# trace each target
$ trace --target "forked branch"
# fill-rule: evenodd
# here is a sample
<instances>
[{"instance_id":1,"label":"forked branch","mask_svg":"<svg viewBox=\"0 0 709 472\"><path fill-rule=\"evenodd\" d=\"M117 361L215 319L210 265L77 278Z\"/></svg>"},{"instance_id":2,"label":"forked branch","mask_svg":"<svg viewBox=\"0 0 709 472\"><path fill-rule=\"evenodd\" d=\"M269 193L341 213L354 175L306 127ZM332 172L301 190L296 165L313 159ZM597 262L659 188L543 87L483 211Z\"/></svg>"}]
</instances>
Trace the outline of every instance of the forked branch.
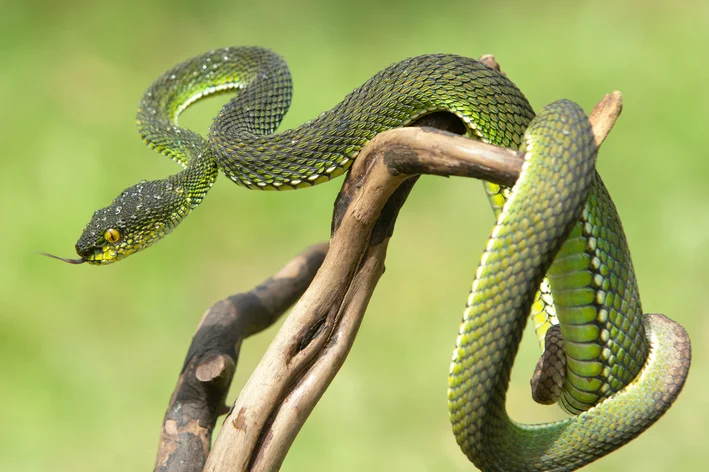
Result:
<instances>
[{"instance_id":1,"label":"forked branch","mask_svg":"<svg viewBox=\"0 0 709 472\"><path fill-rule=\"evenodd\" d=\"M330 245L321 267L278 333L229 412L204 468L208 472L263 471L277 470L306 419L343 363L351 347L370 298L383 271L387 246L397 215L419 174L474 177L509 186L517 180L523 159L520 152L483 143L435 129L415 127L396 129L379 134L361 151L347 176L336 203ZM209 435L222 405L236 362L236 354L223 356L220 350L215 358L201 356L209 377L221 378L213 395L207 387L195 392L201 412L185 419L184 410L178 411L174 405L187 384L201 385L199 367L192 365L189 354L166 417L156 471L199 471L202 461L178 464L194 453L203 461L209 450ZM599 101L590 116L597 144L602 143L621 111L621 94L615 91ZM197 339L209 316L208 311L189 352L207 352L204 346L232 344L238 346L243 337L238 324L231 323L209 332L210 339ZM271 302L275 308L258 323L265 325L286 309L296 292L291 290L286 297L270 290L269 295L283 302ZM416 125L433 125L454 131L450 116L438 116ZM301 280L306 283L312 272L305 271ZM316 253L321 257L325 250L321 247L305 259ZM190 434L196 436L188 442L180 440Z\"/></svg>"},{"instance_id":2,"label":"forked branch","mask_svg":"<svg viewBox=\"0 0 709 472\"><path fill-rule=\"evenodd\" d=\"M277 273L249 292L233 295L216 303L205 312L194 336L164 418L155 470L162 472L196 472L202 470L211 446L211 435L218 416L229 412L224 402L235 371L241 344L244 339L265 329L273 323L301 296L312 280L327 252L327 244L320 244L305 249Z\"/></svg>"}]
</instances>

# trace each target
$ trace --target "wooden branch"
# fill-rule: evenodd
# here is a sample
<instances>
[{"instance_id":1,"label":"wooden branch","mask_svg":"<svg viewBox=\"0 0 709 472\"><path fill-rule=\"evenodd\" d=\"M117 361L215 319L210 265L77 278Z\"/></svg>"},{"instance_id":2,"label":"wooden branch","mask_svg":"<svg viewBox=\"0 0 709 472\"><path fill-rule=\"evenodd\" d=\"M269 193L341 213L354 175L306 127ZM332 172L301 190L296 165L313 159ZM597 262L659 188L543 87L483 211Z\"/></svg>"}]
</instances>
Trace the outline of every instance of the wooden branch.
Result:
<instances>
[{"instance_id":1,"label":"wooden branch","mask_svg":"<svg viewBox=\"0 0 709 472\"><path fill-rule=\"evenodd\" d=\"M204 470L209 472L272 471L280 467L290 446L306 419L344 361L354 340L368 302L383 271L386 249L398 212L413 184L412 175L419 174L452 175L481 178L504 185L514 184L524 158L517 152L435 130L418 128L402 128L378 134L360 153L347 176L337 201L333 218L333 232L328 253L312 283L291 313L237 399L215 443ZM616 92L605 97L594 109L591 120L597 143L602 143L621 110L621 95Z\"/></svg>"},{"instance_id":2,"label":"wooden branch","mask_svg":"<svg viewBox=\"0 0 709 472\"><path fill-rule=\"evenodd\" d=\"M227 412L228 408L224 403L237 363L240 346L243 339L265 329L278 319L302 294L310 283L321 264L327 251L327 244L320 244L308 248L292 260L276 274L249 292L234 295L216 303L205 312L194 336L164 418L158 453L154 470L161 472L202 472L211 444L211 436L218 416Z\"/></svg>"}]
</instances>

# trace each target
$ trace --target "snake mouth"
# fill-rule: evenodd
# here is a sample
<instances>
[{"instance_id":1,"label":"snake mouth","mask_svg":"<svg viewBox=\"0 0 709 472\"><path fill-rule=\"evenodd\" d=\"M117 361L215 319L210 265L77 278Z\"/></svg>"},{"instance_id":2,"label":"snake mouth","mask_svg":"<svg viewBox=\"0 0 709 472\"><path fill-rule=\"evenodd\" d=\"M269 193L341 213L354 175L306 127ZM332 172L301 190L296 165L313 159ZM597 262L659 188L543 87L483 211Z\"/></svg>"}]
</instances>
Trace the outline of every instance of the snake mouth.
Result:
<instances>
[{"instance_id":1,"label":"snake mouth","mask_svg":"<svg viewBox=\"0 0 709 472\"><path fill-rule=\"evenodd\" d=\"M81 264L87 262L87 260L82 258L77 259L73 259L65 258L54 255L45 252L41 252L38 254L48 257L62 261L71 264Z\"/></svg>"}]
</instances>

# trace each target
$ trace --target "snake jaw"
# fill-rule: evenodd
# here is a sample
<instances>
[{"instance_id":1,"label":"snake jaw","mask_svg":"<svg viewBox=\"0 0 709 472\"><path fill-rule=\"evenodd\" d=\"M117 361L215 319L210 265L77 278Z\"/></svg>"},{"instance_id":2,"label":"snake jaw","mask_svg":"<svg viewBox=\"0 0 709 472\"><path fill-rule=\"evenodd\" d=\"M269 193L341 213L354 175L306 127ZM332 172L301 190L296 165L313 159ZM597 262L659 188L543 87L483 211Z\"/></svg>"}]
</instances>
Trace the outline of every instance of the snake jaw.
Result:
<instances>
[{"instance_id":1,"label":"snake jaw","mask_svg":"<svg viewBox=\"0 0 709 472\"><path fill-rule=\"evenodd\" d=\"M119 261L145 247L138 244L132 244L133 240L128 240L124 243L116 244L107 244L94 246L85 251L80 252L77 248L77 252L85 262L94 265L107 265Z\"/></svg>"},{"instance_id":2,"label":"snake jaw","mask_svg":"<svg viewBox=\"0 0 709 472\"><path fill-rule=\"evenodd\" d=\"M77 252L83 260L93 265L104 265L119 260L118 252L107 245L105 246L96 248L94 247L87 251L79 251L77 248Z\"/></svg>"}]
</instances>

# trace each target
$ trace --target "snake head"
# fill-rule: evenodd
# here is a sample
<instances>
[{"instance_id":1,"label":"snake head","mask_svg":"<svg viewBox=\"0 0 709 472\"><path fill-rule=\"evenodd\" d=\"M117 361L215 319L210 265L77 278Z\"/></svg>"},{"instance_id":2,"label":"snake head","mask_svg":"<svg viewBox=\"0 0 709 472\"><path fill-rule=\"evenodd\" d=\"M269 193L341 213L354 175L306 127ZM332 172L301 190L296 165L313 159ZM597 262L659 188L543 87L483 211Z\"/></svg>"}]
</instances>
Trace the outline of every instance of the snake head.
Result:
<instances>
[{"instance_id":1,"label":"snake head","mask_svg":"<svg viewBox=\"0 0 709 472\"><path fill-rule=\"evenodd\" d=\"M152 181L143 181L125 190L108 206L96 211L77 242L75 247L81 261L96 265L107 264L118 261L149 246L166 235L183 219L190 207L190 199L185 194L183 187L174 183L171 179Z\"/></svg>"}]
</instances>

